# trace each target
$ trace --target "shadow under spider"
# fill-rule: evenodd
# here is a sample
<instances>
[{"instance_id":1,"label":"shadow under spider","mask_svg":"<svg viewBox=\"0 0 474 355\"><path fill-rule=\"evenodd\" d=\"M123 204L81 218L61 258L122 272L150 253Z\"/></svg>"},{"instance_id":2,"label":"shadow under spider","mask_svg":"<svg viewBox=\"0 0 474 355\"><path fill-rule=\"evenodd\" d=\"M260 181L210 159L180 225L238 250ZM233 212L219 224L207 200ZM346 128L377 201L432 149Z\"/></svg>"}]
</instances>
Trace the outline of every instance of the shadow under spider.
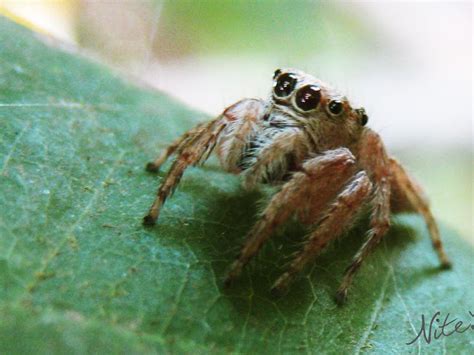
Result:
<instances>
[{"instance_id":1,"label":"shadow under spider","mask_svg":"<svg viewBox=\"0 0 474 355\"><path fill-rule=\"evenodd\" d=\"M350 290L346 305L340 308L335 305L333 297L341 281L345 269L350 263L353 256L365 240L369 224L367 215L363 216L350 231L333 242L293 283L286 294L278 298L273 297L269 292L274 281L284 272L294 253L301 249L310 229L294 219L289 221L267 241L258 254L247 266L239 279L229 288L224 288L222 282L232 262L239 252L247 233L258 218L258 214L264 207L275 192L266 187L260 190L248 191L234 185L231 193L214 183L210 184L198 176L189 176L180 187L180 191L189 195L188 198L199 205L192 218L186 221L193 235L186 239L186 243L200 259L209 260L217 279L216 282L222 293L244 319L249 315L258 319L273 322L275 317L275 308L283 316L305 311L316 300L320 309L348 313L357 311L360 316L369 316L380 292L381 286L390 271L387 260L395 264L405 248L415 240L416 231L403 221L394 223L382 242L365 261ZM393 292L392 286L385 289L385 297L390 297ZM202 236L193 236L198 229L206 229ZM240 182L236 177L221 176L222 179L235 179ZM426 276L426 271L422 271L422 276ZM206 174L201 171L197 175ZM161 228L158 223L157 230Z\"/></svg>"}]
</instances>

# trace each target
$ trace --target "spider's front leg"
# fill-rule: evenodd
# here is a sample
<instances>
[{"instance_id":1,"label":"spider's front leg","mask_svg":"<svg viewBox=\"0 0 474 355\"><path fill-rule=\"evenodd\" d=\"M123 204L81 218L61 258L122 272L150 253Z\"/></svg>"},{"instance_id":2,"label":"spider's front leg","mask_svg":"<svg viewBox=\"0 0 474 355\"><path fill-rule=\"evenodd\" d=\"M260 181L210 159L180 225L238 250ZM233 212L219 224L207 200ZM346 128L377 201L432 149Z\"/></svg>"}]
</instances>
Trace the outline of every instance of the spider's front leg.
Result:
<instances>
[{"instance_id":1,"label":"spider's front leg","mask_svg":"<svg viewBox=\"0 0 474 355\"><path fill-rule=\"evenodd\" d=\"M198 132L209 122L202 122L195 127L185 133L170 145L152 162L147 163L146 170L150 172L158 172L162 164L166 162L169 157L176 152L179 154L181 148L187 144L189 137L196 136L198 135Z\"/></svg>"},{"instance_id":2,"label":"spider's front leg","mask_svg":"<svg viewBox=\"0 0 474 355\"><path fill-rule=\"evenodd\" d=\"M217 118L208 122L200 124L186 133L171 145L153 162L147 165L147 170L151 171L155 171L159 169L160 165L164 163L169 156L176 152L177 156L157 192L156 197L148 213L143 220L143 225L150 226L155 224L161 209L167 198L171 194L178 184L186 168L193 165L204 162L213 150L227 125L232 124L237 127L236 132L247 120L255 120L255 116L263 111L264 107L264 102L259 100L251 99L244 99L229 107Z\"/></svg>"},{"instance_id":3,"label":"spider's front leg","mask_svg":"<svg viewBox=\"0 0 474 355\"><path fill-rule=\"evenodd\" d=\"M347 269L340 287L336 294L336 301L340 304L344 303L347 295L347 291L355 274L359 269L363 261L378 243L389 228L390 202L390 183L389 178L390 174L389 163L384 147L378 135L368 129L362 138L358 154L360 167L365 170L359 172L337 197L331 206L317 224L317 229L313 232L303 250L299 253L290 266L289 270L276 281L273 287L273 291L279 293L287 287L297 273L301 271L305 265L317 256L327 243L339 235L348 228L370 196L372 197L371 206L372 210L371 225L367 240L355 255L351 264Z\"/></svg>"},{"instance_id":4,"label":"spider's front leg","mask_svg":"<svg viewBox=\"0 0 474 355\"><path fill-rule=\"evenodd\" d=\"M303 164L302 171L295 173L291 179L283 185L282 189L277 193L273 197L263 212L261 218L248 233L243 247L238 257L232 265L225 282L228 287L240 274L242 269L257 252L274 231L292 215L296 212L302 215L316 215L323 211L321 209L331 200L354 173L355 167L355 158L348 149L341 148L325 152L320 156L310 159ZM318 204L314 204L310 196L317 196Z\"/></svg>"},{"instance_id":5,"label":"spider's front leg","mask_svg":"<svg viewBox=\"0 0 474 355\"><path fill-rule=\"evenodd\" d=\"M354 177L337 196L330 206L316 225L315 231L311 234L302 251L298 254L290 265L289 269L275 282L272 288L272 292L276 294L280 294L287 288L289 284L299 272L320 253L329 242L342 234L351 225L355 218L360 212L362 207L372 192L372 184L364 171L360 171Z\"/></svg>"},{"instance_id":6,"label":"spider's front leg","mask_svg":"<svg viewBox=\"0 0 474 355\"><path fill-rule=\"evenodd\" d=\"M308 145L308 141L301 130L293 129L290 128L275 135L272 142L259 151L258 157L253 165L244 172L244 186L248 189L255 187L258 183L269 179L272 174L279 174L279 172L289 172L288 159L292 154L292 160L297 162L300 161L302 162L310 149Z\"/></svg>"}]
</instances>

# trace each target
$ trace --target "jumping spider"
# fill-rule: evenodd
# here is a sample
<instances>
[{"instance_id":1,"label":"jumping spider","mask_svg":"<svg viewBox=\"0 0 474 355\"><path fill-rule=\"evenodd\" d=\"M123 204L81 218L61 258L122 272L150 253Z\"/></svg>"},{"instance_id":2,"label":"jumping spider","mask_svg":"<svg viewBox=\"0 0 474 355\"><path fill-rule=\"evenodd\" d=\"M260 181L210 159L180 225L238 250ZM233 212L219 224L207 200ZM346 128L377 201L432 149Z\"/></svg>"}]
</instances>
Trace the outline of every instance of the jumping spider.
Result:
<instances>
[{"instance_id":1,"label":"jumping spider","mask_svg":"<svg viewBox=\"0 0 474 355\"><path fill-rule=\"evenodd\" d=\"M157 159L147 165L147 171L156 172L172 153L177 156L158 190L156 198L143 222L147 226L155 224L162 205L178 184L186 168L204 162L215 148L223 168L229 172L243 175L245 187L251 188L260 183L276 184L281 187L265 208L259 220L249 232L239 255L232 265L225 282L227 286L240 275L243 268L278 227L294 214L302 224L313 226L306 243L285 272L274 283L272 290L278 293L284 290L299 272L320 253L323 248L347 229L366 205L371 211L370 224L367 239L355 255L336 294L336 301L340 304L344 302L353 278L363 261L380 241L390 227L390 214L404 211L420 213L426 221L433 245L444 268L450 267L450 262L442 246L437 225L421 189L406 172L399 162L388 155L379 135L365 126L369 118L363 108L353 108L348 99L326 84L312 76L295 69L277 70L274 74L272 95L267 99L244 99L228 107L215 119L198 125L184 134L167 148Z\"/></svg>"}]
</instances>

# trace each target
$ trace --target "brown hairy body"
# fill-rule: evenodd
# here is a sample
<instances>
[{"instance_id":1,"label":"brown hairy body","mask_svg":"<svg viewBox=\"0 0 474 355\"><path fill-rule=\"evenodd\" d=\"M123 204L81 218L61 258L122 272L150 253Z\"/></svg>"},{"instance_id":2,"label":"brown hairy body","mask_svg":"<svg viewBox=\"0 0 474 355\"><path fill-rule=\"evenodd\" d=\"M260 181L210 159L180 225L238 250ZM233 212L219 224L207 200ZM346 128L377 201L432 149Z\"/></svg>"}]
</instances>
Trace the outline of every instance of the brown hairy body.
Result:
<instances>
[{"instance_id":1,"label":"brown hairy body","mask_svg":"<svg viewBox=\"0 0 474 355\"><path fill-rule=\"evenodd\" d=\"M315 226L301 251L295 256L288 269L273 285L272 290L280 294L304 267L316 257L327 244L348 229L361 211L367 208L371 209L370 226L366 240L347 269L336 295L336 302L343 303L352 280L363 261L380 241L390 226L390 214L403 211L420 213L426 221L434 247L444 268L451 265L444 251L437 226L421 189L394 158L389 157L380 136L366 126L368 118L363 108L353 108L348 99L320 80L295 69L275 71L273 92L269 99L244 99L227 108L220 116L208 122L200 124L186 133L171 145L153 162L147 165L147 171L157 171L170 155L176 154L176 158L158 190L156 198L144 220L145 225L154 225L164 202L177 186L186 168L204 162L215 149L224 170L243 175L244 187L253 188L260 183L276 184L281 188L271 199L257 222L249 232L239 256L232 265L225 282L228 286L239 276L243 268L278 227L294 215L304 224Z\"/></svg>"}]
</instances>

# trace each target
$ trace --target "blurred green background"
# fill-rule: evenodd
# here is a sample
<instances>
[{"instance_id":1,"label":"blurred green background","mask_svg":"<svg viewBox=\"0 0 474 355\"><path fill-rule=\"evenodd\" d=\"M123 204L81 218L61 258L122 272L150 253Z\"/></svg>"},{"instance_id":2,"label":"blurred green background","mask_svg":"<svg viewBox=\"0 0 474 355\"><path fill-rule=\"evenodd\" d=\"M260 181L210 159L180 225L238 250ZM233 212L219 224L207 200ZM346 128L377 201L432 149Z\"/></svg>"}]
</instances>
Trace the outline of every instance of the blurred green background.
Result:
<instances>
[{"instance_id":1,"label":"blurred green background","mask_svg":"<svg viewBox=\"0 0 474 355\"><path fill-rule=\"evenodd\" d=\"M472 152L472 6L471 2L456 2L268 1L186 1L120 1L108 2L76 0L52 1L2 1L0 7L3 13L13 14L50 34L80 47L126 74L151 86L165 91L193 107L212 115L218 114L223 108L243 97L268 95L274 68L289 66L305 70L333 84L353 100L366 107L370 117L369 125L381 134L393 154L397 155L426 189L438 218L447 222L473 243L472 197L473 167Z\"/></svg>"}]
</instances>

